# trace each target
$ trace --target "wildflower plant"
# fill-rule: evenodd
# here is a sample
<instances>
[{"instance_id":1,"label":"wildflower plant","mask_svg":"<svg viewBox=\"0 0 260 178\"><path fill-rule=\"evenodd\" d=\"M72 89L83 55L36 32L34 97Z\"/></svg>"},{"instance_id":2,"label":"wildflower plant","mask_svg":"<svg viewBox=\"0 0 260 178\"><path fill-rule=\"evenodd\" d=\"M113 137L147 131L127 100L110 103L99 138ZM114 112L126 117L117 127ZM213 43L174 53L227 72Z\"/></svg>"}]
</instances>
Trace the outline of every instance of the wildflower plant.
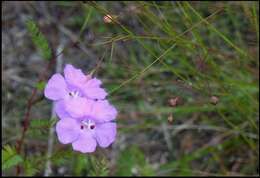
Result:
<instances>
[{"instance_id":1,"label":"wildflower plant","mask_svg":"<svg viewBox=\"0 0 260 178\"><path fill-rule=\"evenodd\" d=\"M107 92L101 87L102 82L96 78L94 78L90 75L85 75L81 70L76 68L70 64L67 64L64 69L64 77L58 73L53 75L49 80L45 88L44 93L45 97L55 102L55 111L60 119L56 125L56 131L59 141L63 144L67 144L71 143L74 150L84 153L94 152L98 143L100 147L106 148L112 143L113 143L116 137L116 123L113 122L117 115L117 110L104 98L107 96Z\"/></svg>"},{"instance_id":2,"label":"wildflower plant","mask_svg":"<svg viewBox=\"0 0 260 178\"><path fill-rule=\"evenodd\" d=\"M223 175L259 175L259 77L259 2L234 2L230 3L214 2L197 3L181 2L133 2L111 3L62 1L58 2L22 3L5 1L3 5L3 77L2 159L2 176L33 176L38 175L51 176L55 175L100 176L112 175L119 176ZM66 55L67 59L79 59L85 55L92 59L100 59L100 61L87 61L98 67L102 65L102 73L106 74L109 91L102 86L102 82L93 75L64 62L62 55ZM98 147L106 148L113 144L119 131L122 139L117 139L120 148L108 153L92 154ZM107 99L112 94L126 102L115 101L122 112L122 122L115 122L118 110ZM51 116L44 102L45 97L53 101ZM68 145L55 147L53 138L57 138L59 143ZM59 72L48 76L49 71L55 68ZM58 119L54 118L55 113Z\"/></svg>"}]
</instances>

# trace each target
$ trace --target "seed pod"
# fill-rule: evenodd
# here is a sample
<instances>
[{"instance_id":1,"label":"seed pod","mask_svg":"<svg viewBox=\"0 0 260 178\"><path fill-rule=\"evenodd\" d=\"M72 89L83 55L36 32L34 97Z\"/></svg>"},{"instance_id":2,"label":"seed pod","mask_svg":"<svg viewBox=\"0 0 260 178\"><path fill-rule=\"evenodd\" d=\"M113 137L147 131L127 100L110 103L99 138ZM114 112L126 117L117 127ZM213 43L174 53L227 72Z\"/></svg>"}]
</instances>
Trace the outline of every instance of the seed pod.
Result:
<instances>
[{"instance_id":1,"label":"seed pod","mask_svg":"<svg viewBox=\"0 0 260 178\"><path fill-rule=\"evenodd\" d=\"M174 98L169 99L169 101L168 102L171 107L174 107L181 104L181 99L179 96Z\"/></svg>"},{"instance_id":2,"label":"seed pod","mask_svg":"<svg viewBox=\"0 0 260 178\"><path fill-rule=\"evenodd\" d=\"M215 105L219 102L219 98L215 96L212 96L210 99L210 103Z\"/></svg>"},{"instance_id":3,"label":"seed pod","mask_svg":"<svg viewBox=\"0 0 260 178\"><path fill-rule=\"evenodd\" d=\"M173 117L171 113L168 117L168 123L171 124L173 123Z\"/></svg>"},{"instance_id":4,"label":"seed pod","mask_svg":"<svg viewBox=\"0 0 260 178\"><path fill-rule=\"evenodd\" d=\"M112 23L112 18L114 18L110 15L108 14L104 16L103 19L105 23Z\"/></svg>"}]
</instances>

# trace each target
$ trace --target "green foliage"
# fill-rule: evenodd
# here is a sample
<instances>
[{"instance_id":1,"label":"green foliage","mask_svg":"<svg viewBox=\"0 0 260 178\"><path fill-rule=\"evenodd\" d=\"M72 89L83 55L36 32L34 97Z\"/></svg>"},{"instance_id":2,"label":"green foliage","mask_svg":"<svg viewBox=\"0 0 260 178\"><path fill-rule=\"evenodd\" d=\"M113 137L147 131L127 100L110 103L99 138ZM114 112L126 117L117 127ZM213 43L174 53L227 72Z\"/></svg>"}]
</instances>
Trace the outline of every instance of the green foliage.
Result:
<instances>
[{"instance_id":1,"label":"green foliage","mask_svg":"<svg viewBox=\"0 0 260 178\"><path fill-rule=\"evenodd\" d=\"M73 155L73 169L74 175L79 176L108 176L109 171L108 166L109 163L105 156L103 156L99 155L99 156L88 154L83 154L76 152L74 152Z\"/></svg>"},{"instance_id":2,"label":"green foliage","mask_svg":"<svg viewBox=\"0 0 260 178\"><path fill-rule=\"evenodd\" d=\"M105 157L97 158L93 156L89 156L89 161L91 165L90 170L90 171L89 175L92 176L107 176L108 174L108 163Z\"/></svg>"},{"instance_id":3,"label":"green foliage","mask_svg":"<svg viewBox=\"0 0 260 178\"><path fill-rule=\"evenodd\" d=\"M5 145L2 149L2 171L6 169L11 168L22 162L23 160L21 156L17 154L15 148L13 148L9 145Z\"/></svg>"},{"instance_id":4,"label":"green foliage","mask_svg":"<svg viewBox=\"0 0 260 178\"><path fill-rule=\"evenodd\" d=\"M110 92L109 98L120 112L117 119L118 129L118 134L130 139L132 143L145 141L144 148L153 151L150 153L141 151L137 146L132 146L122 151L114 150L118 156L118 160L112 167L107 159L96 154L83 154L73 151L70 144L65 146L67 150L60 151L57 146L59 142L55 143L51 159L53 168L65 166L69 173L79 176L102 176L113 174L122 176L145 175L204 175L208 172L224 175L237 174L244 174L253 175L258 174L259 156L259 59L259 2L232 2L228 3L216 2L195 3L191 2L123 2L116 5L104 2L92 2L88 3L63 1L54 3L67 19L59 22L81 41L81 45L85 46L99 58L104 57L97 74L104 82L105 89ZM27 141L30 137L45 144L49 129L55 123L48 119L31 119L31 124L26 137ZM29 32L35 45L47 59L50 54L49 46L46 39L33 21L28 21L27 26ZM45 151L38 149L37 161L33 158L25 161L25 169L26 175L35 175L37 171L44 171ZM148 162L147 157L156 158L163 154L168 155L165 162L156 171ZM167 150L161 125L165 124L173 147L173 152ZM189 152L183 151L183 139L186 134L192 134L192 139L189 144ZM103 18L107 14L116 15L119 23L104 23ZM184 100L181 104L173 107L168 105L168 100L177 96ZM78 48L69 48L67 55L76 53L85 56L85 52ZM36 83L37 90L44 90L45 82ZM215 105L210 102L212 96L217 96L219 100ZM155 149L149 142L149 138L157 140ZM174 128L182 128L182 124L188 128L180 132ZM173 123L168 123L169 116L173 116ZM155 165L161 164L159 160L154 160ZM90 62L81 60L78 64L82 64ZM193 127L189 128L190 122ZM56 18L54 12L52 17Z\"/></svg>"},{"instance_id":5,"label":"green foliage","mask_svg":"<svg viewBox=\"0 0 260 178\"><path fill-rule=\"evenodd\" d=\"M47 139L46 135L48 135L49 129L51 127L53 127L58 120L57 118L47 119L48 118L44 118L42 119L31 119L30 126L30 128L27 133L27 136L34 139L43 139L43 140Z\"/></svg>"},{"instance_id":6,"label":"green foliage","mask_svg":"<svg viewBox=\"0 0 260 178\"><path fill-rule=\"evenodd\" d=\"M54 165L60 165L58 166L65 165L67 162L67 164L70 163L71 160L74 154L74 152L70 149L66 150L64 150L58 151L52 155L52 157L50 159Z\"/></svg>"},{"instance_id":7,"label":"green foliage","mask_svg":"<svg viewBox=\"0 0 260 178\"><path fill-rule=\"evenodd\" d=\"M73 163L73 170L75 175L78 176L84 175L84 174L88 168L88 162L87 155L79 154L78 153L75 157L75 161Z\"/></svg>"},{"instance_id":8,"label":"green foliage","mask_svg":"<svg viewBox=\"0 0 260 178\"><path fill-rule=\"evenodd\" d=\"M46 136L48 133L48 128L42 127L44 128L30 128L27 133L27 135L29 138L38 139L45 140L47 139Z\"/></svg>"},{"instance_id":9,"label":"green foliage","mask_svg":"<svg viewBox=\"0 0 260 178\"><path fill-rule=\"evenodd\" d=\"M203 157L209 155L209 152L213 149L207 148L201 148L187 155L185 155L177 160L175 161L170 162L161 166L160 169L163 173L164 170L171 172L173 172L173 174L167 174L170 175L182 175L191 176L195 174L192 170L191 166L191 162L198 159Z\"/></svg>"},{"instance_id":10,"label":"green foliage","mask_svg":"<svg viewBox=\"0 0 260 178\"><path fill-rule=\"evenodd\" d=\"M150 176L155 175L155 173L153 169L149 163L147 161L144 154L143 153L139 148L135 146L132 146L128 148L120 153L119 158L117 161L117 168L116 175L119 176Z\"/></svg>"},{"instance_id":11,"label":"green foliage","mask_svg":"<svg viewBox=\"0 0 260 178\"><path fill-rule=\"evenodd\" d=\"M33 128L39 129L40 128L46 128L44 129L49 128L53 126L54 126L54 125L57 121L57 119L55 118L51 118L53 119L32 119L30 123L30 126Z\"/></svg>"},{"instance_id":12,"label":"green foliage","mask_svg":"<svg viewBox=\"0 0 260 178\"><path fill-rule=\"evenodd\" d=\"M36 174L38 171L39 173L39 171L38 167L36 167L33 161L34 160L26 160L24 163L25 175L28 176L32 176Z\"/></svg>"},{"instance_id":13,"label":"green foliage","mask_svg":"<svg viewBox=\"0 0 260 178\"><path fill-rule=\"evenodd\" d=\"M43 58L47 60L50 60L52 56L52 53L47 40L46 38L39 29L36 24L33 20L27 20L26 27L27 25L27 29L31 37L34 44L40 52Z\"/></svg>"},{"instance_id":14,"label":"green foliage","mask_svg":"<svg viewBox=\"0 0 260 178\"><path fill-rule=\"evenodd\" d=\"M39 91L43 91L45 87L46 83L47 82L42 81L40 83L39 81L36 85L36 87Z\"/></svg>"}]
</instances>

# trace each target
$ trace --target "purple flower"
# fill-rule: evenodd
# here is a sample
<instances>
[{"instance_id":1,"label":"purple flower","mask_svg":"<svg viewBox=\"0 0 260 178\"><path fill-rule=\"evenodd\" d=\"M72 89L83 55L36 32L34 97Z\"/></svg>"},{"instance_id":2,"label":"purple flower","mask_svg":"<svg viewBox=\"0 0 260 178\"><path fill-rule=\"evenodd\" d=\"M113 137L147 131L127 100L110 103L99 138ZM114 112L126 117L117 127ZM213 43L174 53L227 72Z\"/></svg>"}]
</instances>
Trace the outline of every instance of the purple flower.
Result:
<instances>
[{"instance_id":1,"label":"purple flower","mask_svg":"<svg viewBox=\"0 0 260 178\"><path fill-rule=\"evenodd\" d=\"M116 124L112 121L116 118L117 112L115 108L106 101L97 101L89 100L89 108L91 108L86 115L80 118L63 117L56 125L56 130L58 137L59 141L64 144L72 143L73 149L80 152L84 153L91 152L95 151L97 144L101 147L106 148L112 143L113 143L116 137Z\"/></svg>"},{"instance_id":2,"label":"purple flower","mask_svg":"<svg viewBox=\"0 0 260 178\"><path fill-rule=\"evenodd\" d=\"M74 117L74 119L78 119L79 120L83 117L91 117L97 121L100 122L108 122L114 120L117 114L117 112L115 108L111 105L109 103L107 100L99 100L97 101L86 99L87 106L86 104L85 108L81 107L84 111L85 114L83 116L79 117ZM56 112L61 119L71 117L67 111L66 108L59 104L56 104L55 107Z\"/></svg>"},{"instance_id":3,"label":"purple flower","mask_svg":"<svg viewBox=\"0 0 260 178\"><path fill-rule=\"evenodd\" d=\"M56 131L60 142L64 144L72 143L73 149L80 152L87 153L95 151L97 144L101 147L106 148L112 143L113 143L116 137L116 123L113 122L117 115L117 111L105 98L107 95L106 91L101 87L101 81L88 75L86 75L79 69L74 68L71 64L66 64L64 71L64 77L60 74L54 74L49 80L44 91L44 95L55 102L55 111L60 119L56 125Z\"/></svg>"},{"instance_id":4,"label":"purple flower","mask_svg":"<svg viewBox=\"0 0 260 178\"><path fill-rule=\"evenodd\" d=\"M107 92L102 88L100 86L102 82L95 78L92 79L90 75L86 75L79 69L74 68L71 64L67 64L64 70L64 74L65 78L60 74L55 74L51 77L46 86L44 93L45 97L56 102L56 107L60 108L64 107L68 114L72 117L81 117L87 113L86 109L88 106L88 99L103 99L107 96ZM59 112L56 113L60 116Z\"/></svg>"}]
</instances>

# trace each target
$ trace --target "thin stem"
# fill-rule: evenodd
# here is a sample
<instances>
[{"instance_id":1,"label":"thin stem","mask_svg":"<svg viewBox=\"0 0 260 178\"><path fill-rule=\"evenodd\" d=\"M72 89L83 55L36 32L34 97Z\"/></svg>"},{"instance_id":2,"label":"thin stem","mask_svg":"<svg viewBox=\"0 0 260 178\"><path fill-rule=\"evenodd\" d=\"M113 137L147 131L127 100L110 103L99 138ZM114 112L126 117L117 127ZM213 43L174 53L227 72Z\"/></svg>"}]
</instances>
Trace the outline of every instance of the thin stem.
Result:
<instances>
[{"instance_id":1,"label":"thin stem","mask_svg":"<svg viewBox=\"0 0 260 178\"><path fill-rule=\"evenodd\" d=\"M48 147L47 154L47 159L45 169L44 176L48 176L52 173L51 164L51 160L49 159L48 158L51 157L53 150L53 143L54 127L50 127L49 132ZM62 67L63 63L62 59L62 55L61 55L57 58L56 69L56 73L58 73L62 72ZM54 107L55 109L55 104L53 104L52 107L51 119L55 117L56 117L55 111ZM57 52L59 55L59 51L61 51L63 47L63 44L61 44L58 48Z\"/></svg>"},{"instance_id":2,"label":"thin stem","mask_svg":"<svg viewBox=\"0 0 260 178\"><path fill-rule=\"evenodd\" d=\"M35 101L35 97L37 93L37 89L36 86L33 90L31 95L29 99L28 100L26 109L26 113L24 117L23 127L21 136L16 142L16 150L17 154L20 154L21 152L22 146L24 142L25 136L30 124L30 118L31 110L32 106L37 102L33 102ZM64 49L58 54L51 59L48 63L48 64L45 69L41 74L39 77L37 82L45 81L47 72L48 72L55 62L57 57L63 53L66 47L64 47ZM16 175L18 176L21 172L21 167L22 166L18 165L16 167ZM67 47L75 46L76 43L77 45L77 42L73 42L75 43L70 43Z\"/></svg>"}]
</instances>

